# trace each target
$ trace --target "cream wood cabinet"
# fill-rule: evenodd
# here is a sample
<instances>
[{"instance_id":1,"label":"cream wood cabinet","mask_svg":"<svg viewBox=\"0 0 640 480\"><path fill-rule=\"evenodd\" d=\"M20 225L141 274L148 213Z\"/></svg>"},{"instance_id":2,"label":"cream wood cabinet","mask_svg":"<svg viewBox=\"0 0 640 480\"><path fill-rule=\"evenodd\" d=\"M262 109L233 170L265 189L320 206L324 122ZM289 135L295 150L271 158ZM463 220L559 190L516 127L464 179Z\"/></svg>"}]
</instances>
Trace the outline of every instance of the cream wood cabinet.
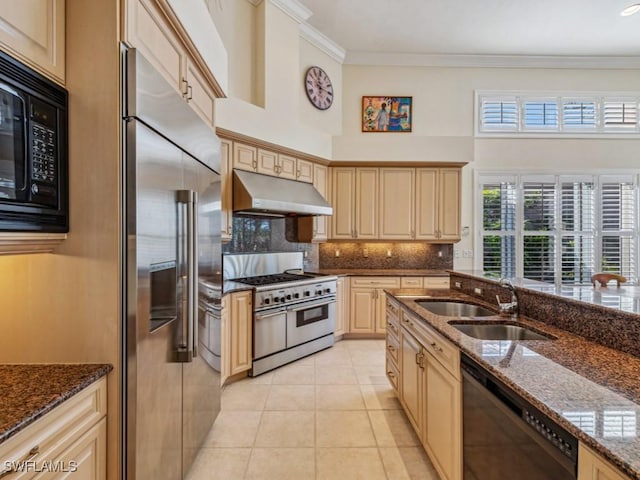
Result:
<instances>
[{"instance_id":1,"label":"cream wood cabinet","mask_svg":"<svg viewBox=\"0 0 640 480\"><path fill-rule=\"evenodd\" d=\"M20 1L3 1L0 8L0 47L11 55L60 84L65 85L65 0L24 0Z\"/></svg>"},{"instance_id":2,"label":"cream wood cabinet","mask_svg":"<svg viewBox=\"0 0 640 480\"><path fill-rule=\"evenodd\" d=\"M616 468L606 461L591 449L580 443L578 454L578 480L630 480L630 478L622 473Z\"/></svg>"},{"instance_id":3,"label":"cream wood cabinet","mask_svg":"<svg viewBox=\"0 0 640 480\"><path fill-rule=\"evenodd\" d=\"M232 165L231 155L233 146L231 141L222 138L221 143L221 241L226 242L232 240L233 230L233 214L232 216L233 208Z\"/></svg>"},{"instance_id":4,"label":"cream wood cabinet","mask_svg":"<svg viewBox=\"0 0 640 480\"><path fill-rule=\"evenodd\" d=\"M258 149L257 158L257 167L256 172L288 179L296 179L296 158L262 149Z\"/></svg>"},{"instance_id":5,"label":"cream wood cabinet","mask_svg":"<svg viewBox=\"0 0 640 480\"><path fill-rule=\"evenodd\" d=\"M332 239L378 239L378 189L379 168L361 168L337 167L332 169L332 204L334 208L334 213L332 217Z\"/></svg>"},{"instance_id":6,"label":"cream wood cabinet","mask_svg":"<svg viewBox=\"0 0 640 480\"><path fill-rule=\"evenodd\" d=\"M166 79L204 121L213 126L213 109L215 94L200 71L191 60L185 48L153 0L131 0L126 2L126 40L143 54Z\"/></svg>"},{"instance_id":7,"label":"cream wood cabinet","mask_svg":"<svg viewBox=\"0 0 640 480\"><path fill-rule=\"evenodd\" d=\"M252 290L232 293L222 297L222 383L230 376L250 370L252 364L252 318L253 314L252 303Z\"/></svg>"},{"instance_id":8,"label":"cream wood cabinet","mask_svg":"<svg viewBox=\"0 0 640 480\"><path fill-rule=\"evenodd\" d=\"M54 409L0 445L0 477L23 480L36 478L40 479L71 478L81 480L106 480L106 426L107 404L106 378L101 378ZM32 468L24 468L20 471L11 471L19 468L20 463L31 461ZM42 471L45 464L59 471Z\"/></svg>"},{"instance_id":9,"label":"cream wood cabinet","mask_svg":"<svg viewBox=\"0 0 640 480\"><path fill-rule=\"evenodd\" d=\"M312 183L314 178L313 174L314 163L269 150L255 147L236 142L235 141L233 153L233 167L238 169L250 171L278 177Z\"/></svg>"},{"instance_id":10,"label":"cream wood cabinet","mask_svg":"<svg viewBox=\"0 0 640 480\"><path fill-rule=\"evenodd\" d=\"M335 325L334 336L340 337L349 331L349 280L345 277L338 277L337 282L336 307L335 312L336 321Z\"/></svg>"},{"instance_id":11,"label":"cream wood cabinet","mask_svg":"<svg viewBox=\"0 0 640 480\"><path fill-rule=\"evenodd\" d=\"M303 242L323 242L328 240L328 225L330 217L324 216L314 216L312 217L303 217L298 219L298 241ZM320 164L313 164L313 184L316 189L322 195L325 200L329 198L328 191L328 167Z\"/></svg>"},{"instance_id":12,"label":"cream wood cabinet","mask_svg":"<svg viewBox=\"0 0 640 480\"><path fill-rule=\"evenodd\" d=\"M420 288L433 289L449 289L449 276L439 276L437 277L401 277L401 288Z\"/></svg>"},{"instance_id":13,"label":"cream wood cabinet","mask_svg":"<svg viewBox=\"0 0 640 480\"><path fill-rule=\"evenodd\" d=\"M415 238L415 210L416 206L415 195L415 169L409 168L380 168L380 175L379 238L394 240L410 240Z\"/></svg>"},{"instance_id":14,"label":"cream wood cabinet","mask_svg":"<svg viewBox=\"0 0 640 480\"><path fill-rule=\"evenodd\" d=\"M315 163L300 159L296 159L296 175L295 179L307 183L315 183L315 177L314 172L316 164ZM326 200L326 188L321 192ZM326 170L328 168L321 165L318 165ZM325 179L324 181L326 185L326 173L324 173Z\"/></svg>"},{"instance_id":15,"label":"cream wood cabinet","mask_svg":"<svg viewBox=\"0 0 640 480\"><path fill-rule=\"evenodd\" d=\"M387 321L385 312L386 308L386 296L383 289L390 288L400 288L400 277L352 277L350 280L350 303L349 307L350 317L349 333L383 334L386 329L386 325Z\"/></svg>"},{"instance_id":16,"label":"cream wood cabinet","mask_svg":"<svg viewBox=\"0 0 640 480\"><path fill-rule=\"evenodd\" d=\"M387 367L392 364L394 357L399 357L399 386L397 390L401 403L432 462L441 478L447 480L462 480L462 389L458 349L416 316L399 309L394 300L390 299L387 302L387 321L390 325L386 336L388 345L396 340L394 331L391 326L400 323L400 351L397 355L387 347Z\"/></svg>"},{"instance_id":17,"label":"cream wood cabinet","mask_svg":"<svg viewBox=\"0 0 640 480\"><path fill-rule=\"evenodd\" d=\"M415 238L421 240L456 241L460 239L461 206L460 201L460 186L461 172L459 168L417 168L416 173L416 202L415 225Z\"/></svg>"},{"instance_id":18,"label":"cream wood cabinet","mask_svg":"<svg viewBox=\"0 0 640 480\"><path fill-rule=\"evenodd\" d=\"M233 146L233 157L232 162L233 168L250 171L257 171L258 165L258 149L254 147L240 143L234 141Z\"/></svg>"},{"instance_id":19,"label":"cream wood cabinet","mask_svg":"<svg viewBox=\"0 0 640 480\"><path fill-rule=\"evenodd\" d=\"M332 177L333 200L334 210L331 239L342 239L421 240L448 243L458 241L460 237L460 168L348 167L334 167Z\"/></svg>"}]
</instances>

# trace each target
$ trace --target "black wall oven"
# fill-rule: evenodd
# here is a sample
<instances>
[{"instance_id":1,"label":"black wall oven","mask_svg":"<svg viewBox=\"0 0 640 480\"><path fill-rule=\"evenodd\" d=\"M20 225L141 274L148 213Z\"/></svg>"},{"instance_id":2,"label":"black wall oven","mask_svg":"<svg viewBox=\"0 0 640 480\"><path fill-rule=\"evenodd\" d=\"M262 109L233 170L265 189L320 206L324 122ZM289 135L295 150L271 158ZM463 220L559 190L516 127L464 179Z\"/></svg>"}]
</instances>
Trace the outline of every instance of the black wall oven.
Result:
<instances>
[{"instance_id":1,"label":"black wall oven","mask_svg":"<svg viewBox=\"0 0 640 480\"><path fill-rule=\"evenodd\" d=\"M63 232L68 232L68 200L67 119L68 95L66 90L4 53L0 51L0 231Z\"/></svg>"}]
</instances>

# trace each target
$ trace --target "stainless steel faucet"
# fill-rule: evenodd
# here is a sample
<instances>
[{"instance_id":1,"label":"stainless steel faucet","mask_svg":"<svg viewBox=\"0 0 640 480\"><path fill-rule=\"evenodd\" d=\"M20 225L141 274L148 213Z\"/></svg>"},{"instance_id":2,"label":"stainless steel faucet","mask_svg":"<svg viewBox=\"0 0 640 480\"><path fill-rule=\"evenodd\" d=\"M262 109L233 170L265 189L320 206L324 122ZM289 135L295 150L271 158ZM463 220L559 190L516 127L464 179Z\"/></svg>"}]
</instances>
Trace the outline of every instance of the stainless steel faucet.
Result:
<instances>
[{"instance_id":1,"label":"stainless steel faucet","mask_svg":"<svg viewBox=\"0 0 640 480\"><path fill-rule=\"evenodd\" d=\"M500 313L515 315L518 315L518 299L516 290L512 283L508 280L503 278L499 282L500 286L508 289L511 293L511 301L506 303L501 302L499 295L495 295L500 309Z\"/></svg>"}]
</instances>

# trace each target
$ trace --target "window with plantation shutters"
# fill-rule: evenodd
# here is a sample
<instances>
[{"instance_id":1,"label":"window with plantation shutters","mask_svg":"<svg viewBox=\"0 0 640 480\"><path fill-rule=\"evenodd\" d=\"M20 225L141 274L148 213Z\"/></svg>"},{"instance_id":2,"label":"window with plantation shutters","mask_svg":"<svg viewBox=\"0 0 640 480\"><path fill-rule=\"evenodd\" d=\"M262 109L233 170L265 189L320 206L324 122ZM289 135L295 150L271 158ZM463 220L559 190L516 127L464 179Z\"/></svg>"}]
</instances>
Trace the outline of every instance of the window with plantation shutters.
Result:
<instances>
[{"instance_id":1,"label":"window with plantation shutters","mask_svg":"<svg viewBox=\"0 0 640 480\"><path fill-rule=\"evenodd\" d=\"M515 98L505 98L503 99L487 99L482 101L481 108L481 120L484 128L488 130L517 130L518 126L518 110Z\"/></svg>"},{"instance_id":2,"label":"window with plantation shutters","mask_svg":"<svg viewBox=\"0 0 640 480\"><path fill-rule=\"evenodd\" d=\"M553 283L557 286L588 285L593 273L601 271L621 274L634 284L638 279L637 255L638 233L636 188L635 177L592 176L586 175L557 175L537 176L522 174L503 178L496 176L479 176L480 181L482 226L480 245L483 271L502 276L518 276Z\"/></svg>"},{"instance_id":3,"label":"window with plantation shutters","mask_svg":"<svg viewBox=\"0 0 640 480\"><path fill-rule=\"evenodd\" d=\"M612 99L603 101L603 128L606 130L612 130L629 131L634 132L638 131L638 99Z\"/></svg>"},{"instance_id":4,"label":"window with plantation shutters","mask_svg":"<svg viewBox=\"0 0 640 480\"><path fill-rule=\"evenodd\" d=\"M560 94L551 94L543 92L513 92L503 93L494 92L476 92L476 131L478 135L486 134L490 135L503 134L511 135L558 136L611 135L616 136L622 134L640 134L640 128L638 110L640 106L640 94L611 94L604 92L589 94L578 93Z\"/></svg>"},{"instance_id":5,"label":"window with plantation shutters","mask_svg":"<svg viewBox=\"0 0 640 480\"><path fill-rule=\"evenodd\" d=\"M488 179L486 183L482 184L483 265L485 271L504 277L512 277L516 275L515 254L516 244L515 240L516 224L516 187L513 181L492 181Z\"/></svg>"}]
</instances>

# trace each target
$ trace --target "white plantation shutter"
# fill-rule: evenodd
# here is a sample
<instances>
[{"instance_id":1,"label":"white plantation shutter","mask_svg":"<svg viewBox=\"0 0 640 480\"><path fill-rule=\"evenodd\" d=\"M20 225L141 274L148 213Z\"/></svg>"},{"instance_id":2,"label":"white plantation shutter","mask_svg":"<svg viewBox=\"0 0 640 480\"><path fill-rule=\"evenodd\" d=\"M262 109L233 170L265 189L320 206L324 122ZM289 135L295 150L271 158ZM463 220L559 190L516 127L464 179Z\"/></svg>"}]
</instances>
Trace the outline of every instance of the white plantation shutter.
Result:
<instances>
[{"instance_id":1,"label":"white plantation shutter","mask_svg":"<svg viewBox=\"0 0 640 480\"><path fill-rule=\"evenodd\" d=\"M482 266L485 272L505 276L520 276L560 285L588 285L593 272L603 271L622 274L630 283L636 283L638 278L638 214L635 176L556 176L517 175L510 177L480 177L481 201L479 211L482 215L481 247Z\"/></svg>"},{"instance_id":2,"label":"white plantation shutter","mask_svg":"<svg viewBox=\"0 0 640 480\"><path fill-rule=\"evenodd\" d=\"M524 127L532 129L545 128L545 129L558 127L558 104L557 100L525 100L524 105Z\"/></svg>"},{"instance_id":3,"label":"white plantation shutter","mask_svg":"<svg viewBox=\"0 0 640 480\"><path fill-rule=\"evenodd\" d=\"M493 273L505 277L512 277L516 275L516 243L515 239L516 225L516 207L517 203L516 194L516 186L514 181L496 181L492 179L488 179L481 184L483 227L482 237L483 247L483 269L487 272Z\"/></svg>"},{"instance_id":4,"label":"white plantation shutter","mask_svg":"<svg viewBox=\"0 0 640 480\"><path fill-rule=\"evenodd\" d=\"M605 99L603 102L603 126L605 130L617 130L638 131L638 99Z\"/></svg>"},{"instance_id":5,"label":"white plantation shutter","mask_svg":"<svg viewBox=\"0 0 640 480\"><path fill-rule=\"evenodd\" d=\"M562 124L565 129L581 129L579 130L595 129L596 125L596 102L593 100L566 100L563 104L562 115Z\"/></svg>"},{"instance_id":6,"label":"white plantation shutter","mask_svg":"<svg viewBox=\"0 0 640 480\"><path fill-rule=\"evenodd\" d=\"M591 276L594 272L595 252L594 236L595 230L595 183L590 179L586 181L564 179L561 177L560 181L561 247L561 264L562 284L589 284Z\"/></svg>"},{"instance_id":7,"label":"white plantation shutter","mask_svg":"<svg viewBox=\"0 0 640 480\"><path fill-rule=\"evenodd\" d=\"M554 282L556 269L555 263L556 249L554 234L556 211L556 185L552 177L549 181L523 181L522 186L523 212L524 217L523 230L523 272L525 277L541 281Z\"/></svg>"},{"instance_id":8,"label":"white plantation shutter","mask_svg":"<svg viewBox=\"0 0 640 480\"><path fill-rule=\"evenodd\" d=\"M518 107L515 98L489 99L481 100L481 120L482 128L487 130L514 131L518 129Z\"/></svg>"}]
</instances>

